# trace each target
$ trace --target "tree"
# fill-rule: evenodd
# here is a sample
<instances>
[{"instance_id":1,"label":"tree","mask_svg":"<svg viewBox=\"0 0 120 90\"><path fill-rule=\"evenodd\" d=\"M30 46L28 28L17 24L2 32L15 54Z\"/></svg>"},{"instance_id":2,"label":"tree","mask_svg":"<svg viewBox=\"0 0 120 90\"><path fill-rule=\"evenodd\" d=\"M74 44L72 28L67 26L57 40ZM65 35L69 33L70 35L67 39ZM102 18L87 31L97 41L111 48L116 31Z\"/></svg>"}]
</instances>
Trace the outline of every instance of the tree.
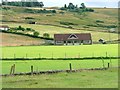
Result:
<instances>
[{"instance_id":1,"label":"tree","mask_svg":"<svg viewBox=\"0 0 120 90\"><path fill-rule=\"evenodd\" d=\"M84 3L81 3L82 8L85 9L86 7Z\"/></svg>"},{"instance_id":2,"label":"tree","mask_svg":"<svg viewBox=\"0 0 120 90\"><path fill-rule=\"evenodd\" d=\"M36 37L40 36L39 35L39 32L36 31L32 34Z\"/></svg>"},{"instance_id":3,"label":"tree","mask_svg":"<svg viewBox=\"0 0 120 90\"><path fill-rule=\"evenodd\" d=\"M76 7L72 4L74 3L69 3L68 8L69 9L74 9Z\"/></svg>"},{"instance_id":4,"label":"tree","mask_svg":"<svg viewBox=\"0 0 120 90\"><path fill-rule=\"evenodd\" d=\"M41 5L38 5L42 8L44 6L43 2L38 3Z\"/></svg>"},{"instance_id":5,"label":"tree","mask_svg":"<svg viewBox=\"0 0 120 90\"><path fill-rule=\"evenodd\" d=\"M75 8L78 8L78 5L76 5Z\"/></svg>"},{"instance_id":6,"label":"tree","mask_svg":"<svg viewBox=\"0 0 120 90\"><path fill-rule=\"evenodd\" d=\"M43 36L45 38L49 38L51 36L47 33L44 33Z\"/></svg>"},{"instance_id":7,"label":"tree","mask_svg":"<svg viewBox=\"0 0 120 90\"><path fill-rule=\"evenodd\" d=\"M67 8L67 5L65 3L64 8Z\"/></svg>"},{"instance_id":8,"label":"tree","mask_svg":"<svg viewBox=\"0 0 120 90\"><path fill-rule=\"evenodd\" d=\"M25 31L24 30L26 29L21 26L20 26L16 29L19 30Z\"/></svg>"}]
</instances>

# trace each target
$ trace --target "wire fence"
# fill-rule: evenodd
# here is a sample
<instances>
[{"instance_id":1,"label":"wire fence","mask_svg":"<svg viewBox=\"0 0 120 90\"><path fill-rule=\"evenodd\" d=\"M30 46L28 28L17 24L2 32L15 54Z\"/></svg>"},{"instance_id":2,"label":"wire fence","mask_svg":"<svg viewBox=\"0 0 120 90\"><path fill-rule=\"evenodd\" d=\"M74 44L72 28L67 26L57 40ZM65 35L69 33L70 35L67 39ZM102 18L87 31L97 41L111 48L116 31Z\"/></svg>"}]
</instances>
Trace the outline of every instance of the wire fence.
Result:
<instances>
[{"instance_id":1,"label":"wire fence","mask_svg":"<svg viewBox=\"0 0 120 90\"><path fill-rule=\"evenodd\" d=\"M97 60L30 60L32 61L27 60L15 61L15 60L11 62L12 61L3 61L2 64L2 74L11 74L20 73L35 72L39 72L54 71L62 71L69 70L73 71L71 70L87 69L104 68L117 67L118 63L117 59L105 59L101 58L100 60L95 59ZM32 66L32 71L31 69Z\"/></svg>"}]
</instances>

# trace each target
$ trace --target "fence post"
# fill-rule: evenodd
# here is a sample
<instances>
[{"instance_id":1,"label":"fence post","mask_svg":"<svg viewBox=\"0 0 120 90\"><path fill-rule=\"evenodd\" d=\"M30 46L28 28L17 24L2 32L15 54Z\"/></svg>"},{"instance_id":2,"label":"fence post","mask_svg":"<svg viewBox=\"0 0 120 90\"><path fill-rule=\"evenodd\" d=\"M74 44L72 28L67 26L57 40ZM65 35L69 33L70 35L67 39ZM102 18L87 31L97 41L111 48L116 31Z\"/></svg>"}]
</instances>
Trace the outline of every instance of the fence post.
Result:
<instances>
[{"instance_id":1,"label":"fence post","mask_svg":"<svg viewBox=\"0 0 120 90\"><path fill-rule=\"evenodd\" d=\"M39 54L39 58L41 58L40 52Z\"/></svg>"},{"instance_id":2,"label":"fence post","mask_svg":"<svg viewBox=\"0 0 120 90\"><path fill-rule=\"evenodd\" d=\"M16 58L16 54L14 54L14 60Z\"/></svg>"},{"instance_id":3,"label":"fence post","mask_svg":"<svg viewBox=\"0 0 120 90\"><path fill-rule=\"evenodd\" d=\"M78 58L80 58L80 52L78 55Z\"/></svg>"},{"instance_id":4,"label":"fence post","mask_svg":"<svg viewBox=\"0 0 120 90\"><path fill-rule=\"evenodd\" d=\"M27 52L26 54L26 59L27 57Z\"/></svg>"},{"instance_id":5,"label":"fence post","mask_svg":"<svg viewBox=\"0 0 120 90\"><path fill-rule=\"evenodd\" d=\"M2 54L2 59L4 59L4 54Z\"/></svg>"},{"instance_id":6,"label":"fence post","mask_svg":"<svg viewBox=\"0 0 120 90\"><path fill-rule=\"evenodd\" d=\"M13 75L15 72L15 63L13 66Z\"/></svg>"},{"instance_id":7,"label":"fence post","mask_svg":"<svg viewBox=\"0 0 120 90\"><path fill-rule=\"evenodd\" d=\"M103 68L105 68L104 61L102 57L100 58L102 58Z\"/></svg>"},{"instance_id":8,"label":"fence post","mask_svg":"<svg viewBox=\"0 0 120 90\"><path fill-rule=\"evenodd\" d=\"M106 53L106 58L107 56L107 51Z\"/></svg>"},{"instance_id":9,"label":"fence post","mask_svg":"<svg viewBox=\"0 0 120 90\"><path fill-rule=\"evenodd\" d=\"M13 66L11 66L10 73L11 76L13 70Z\"/></svg>"},{"instance_id":10,"label":"fence post","mask_svg":"<svg viewBox=\"0 0 120 90\"><path fill-rule=\"evenodd\" d=\"M31 66L31 75L33 75L33 66Z\"/></svg>"},{"instance_id":11,"label":"fence post","mask_svg":"<svg viewBox=\"0 0 120 90\"><path fill-rule=\"evenodd\" d=\"M108 64L108 69L109 67L109 62Z\"/></svg>"},{"instance_id":12,"label":"fence post","mask_svg":"<svg viewBox=\"0 0 120 90\"><path fill-rule=\"evenodd\" d=\"M71 63L69 63L70 71L71 72L72 71L72 67Z\"/></svg>"},{"instance_id":13,"label":"fence post","mask_svg":"<svg viewBox=\"0 0 120 90\"><path fill-rule=\"evenodd\" d=\"M110 61L111 66L112 68L112 63L111 58L109 55Z\"/></svg>"}]
</instances>

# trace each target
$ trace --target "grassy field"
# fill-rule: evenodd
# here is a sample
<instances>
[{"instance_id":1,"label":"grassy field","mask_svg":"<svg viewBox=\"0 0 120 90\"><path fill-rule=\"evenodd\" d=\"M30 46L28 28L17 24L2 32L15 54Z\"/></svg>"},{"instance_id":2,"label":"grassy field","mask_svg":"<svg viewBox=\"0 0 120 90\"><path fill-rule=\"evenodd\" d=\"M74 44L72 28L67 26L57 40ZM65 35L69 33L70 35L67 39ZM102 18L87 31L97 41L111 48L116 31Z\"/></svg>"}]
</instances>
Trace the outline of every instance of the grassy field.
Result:
<instances>
[{"instance_id":1,"label":"grassy field","mask_svg":"<svg viewBox=\"0 0 120 90\"><path fill-rule=\"evenodd\" d=\"M39 32L41 37L42 36L43 36L44 33L48 33L51 35L49 36L53 38L54 34L63 33L61 34L68 33L91 33L93 42L98 42L99 39L102 38L107 41L112 40L117 40L118 38L118 34L112 33L102 32L88 31L90 29L86 29L82 30L84 29L78 30L71 29L59 27L47 25L35 25L20 23L7 23L3 25L7 25L11 27L18 27L20 25L23 27L27 28L28 27L29 27Z\"/></svg>"},{"instance_id":2,"label":"grassy field","mask_svg":"<svg viewBox=\"0 0 120 90\"><path fill-rule=\"evenodd\" d=\"M1 13L2 18L0 21L4 21L2 23L3 25L7 25L10 27L17 27L20 25L25 28L30 28L34 29L39 32L41 36L45 33L49 33L52 38L54 34L59 33L91 33L92 35L93 42L98 42L99 39L102 38L106 41L113 40L118 40L118 34L116 33L107 33L111 29L110 28L87 26L90 25L95 25L100 24L108 26L111 25L117 25L118 21L118 11L117 9L107 8L94 8L95 12L87 12L82 14L65 11L64 10L64 14L60 14L61 10L57 10L57 13L55 14L50 13L46 14L40 14L28 13L24 12L25 8L15 7L10 7L10 9L6 10L2 10L2 15ZM107 64L110 63L110 68L107 70L96 71L84 70L80 72L72 73L46 74L42 75L26 76L2 77L2 82L3 88L117 88L118 86L118 59L112 59L110 62L110 59L104 59L105 67L107 67ZM44 42L44 41L39 40L24 36L20 36L11 34L6 34L0 33L3 37L2 39L2 43L3 47L1 47L2 53L2 58L41 58L39 57L46 58L64 58L93 57L102 57L110 56L114 57L118 56L118 44L96 44L90 45L68 46L19 46L14 45L18 43L21 45L31 44L31 42L36 44ZM103 67L103 65L102 60L97 60L93 59L95 60L8 60L0 61L1 64L2 62L2 74L9 74L10 72L10 67L15 63L16 67L15 73L24 72L30 72L30 66L33 65L34 67L34 71L59 70L64 70L69 69L69 63L71 63L73 69L94 68L99 68ZM74 24L76 25L68 25L70 26L77 29L72 29L53 26L54 25L65 26L69 26L60 24L60 22L69 22ZM32 21L36 21L38 23L34 25L27 23L32 20L26 19L25 18L28 17L33 17ZM102 23L97 23L96 20L99 20L104 22ZM13 47L5 47L5 45L8 46L15 46ZM42 25L44 24L51 24L49 25ZM114 29L117 31L117 28ZM103 32L103 31L107 31L107 32ZM79 29L81 30L76 30ZM112 60L112 65L111 63Z\"/></svg>"},{"instance_id":3,"label":"grassy field","mask_svg":"<svg viewBox=\"0 0 120 90\"><path fill-rule=\"evenodd\" d=\"M27 46L11 47L2 47L2 57L5 58L14 58L14 56L17 57L21 58L25 57L24 58L28 57L29 58L33 57L40 58L38 57L47 58L57 58L61 57L63 58L68 57L72 58L83 57L95 57L100 56L98 57L102 56L106 57L106 53L107 51L107 56L118 56L118 44L97 44L93 45L87 45L71 46Z\"/></svg>"},{"instance_id":4,"label":"grassy field","mask_svg":"<svg viewBox=\"0 0 120 90\"><path fill-rule=\"evenodd\" d=\"M64 14L60 14L61 10L56 9L57 13L55 14L47 13L49 14L40 13L42 14L35 13L37 14L31 13L27 13L23 11L27 8L17 7L10 7L10 9L8 10L3 10L2 13L2 18L4 22L2 22L3 25L7 25L11 27L17 27L20 25L23 27L27 28L31 28L34 29L40 33L40 36L43 36L44 33L49 33L51 38L53 38L54 34L61 33L90 33L92 34L92 38L93 42L98 42L99 39L102 38L106 41L112 40L110 41L117 40L118 40L118 34L116 33L109 33L107 32L111 29L109 28L100 27L86 26L91 24L94 25L100 24L109 26L110 25L117 25L118 21L118 11L117 9L109 8L94 8L95 12L87 12L81 15L82 14L70 12L64 11ZM12 35L10 33L9 35L10 38L6 39L8 40L3 40L3 46L7 45L14 46L14 41L16 41L14 37L12 41L11 39ZM76 24L78 25L63 25L59 23L62 22L70 22ZM73 29L58 27L52 25L65 26L73 26L71 27L76 28L78 29ZM34 25L28 24L29 20L30 21L35 21L38 23ZM105 22L103 23L96 23L96 20L99 20ZM24 18L29 17L35 18L33 19L27 20ZM39 42L40 41L33 43L31 43L36 45L39 43ZM43 24L51 24L49 25L41 25ZM21 38L21 40L24 41L24 38ZM108 31L106 32L100 32L102 31ZM33 41L32 38L29 41ZM18 43L20 43L20 41L15 42ZM29 42L25 42L30 45ZM23 42L22 42L22 44L26 44ZM114 29L117 30L117 28ZM4 34L3 37L5 37ZM81 30L76 30L79 29ZM10 41L12 42L9 42Z\"/></svg>"},{"instance_id":5,"label":"grassy field","mask_svg":"<svg viewBox=\"0 0 120 90\"><path fill-rule=\"evenodd\" d=\"M92 8L96 11L94 12L88 12L81 14L73 12L61 11L65 13L64 14L60 14L61 10L56 9L57 13L56 14L48 13L49 14L41 13L35 13L37 14L32 13L28 13L24 12L26 8L16 7L10 7L10 9L8 10L3 10L2 15L3 13L3 20L7 22L20 22L25 23L31 20L27 20L24 18L29 17L34 17L33 21L37 21L35 22L43 24L48 24L61 25L60 22L61 21L67 22L71 22L79 25L72 25L73 27L82 28L87 25L90 24L96 24L96 20L100 20L104 21L103 25L117 25L118 19L118 10L114 8ZM97 27L93 30L108 30L108 29ZM94 28L90 27L88 28L92 29ZM33 9L34 11L34 8Z\"/></svg>"},{"instance_id":6,"label":"grassy field","mask_svg":"<svg viewBox=\"0 0 120 90\"><path fill-rule=\"evenodd\" d=\"M97 60L97 59L95 60L33 60L29 61L29 60L24 61L26 60L22 61L23 60L19 61L16 60L12 61L2 61L2 73L5 74L9 74L10 72L10 67L14 64L16 65L16 69L15 71L16 73L25 72L30 72L30 68L32 64L34 67L34 71L39 71L54 70L69 70L69 63L73 64L72 65L72 68L75 69L91 68L102 68L103 66L102 58L101 60ZM118 65L118 60L116 59L112 59L110 62L110 59L105 59L104 62L106 68L109 62L110 64L110 66L115 67L119 66ZM112 61L112 65L111 63Z\"/></svg>"},{"instance_id":7,"label":"grassy field","mask_svg":"<svg viewBox=\"0 0 120 90\"><path fill-rule=\"evenodd\" d=\"M118 72L117 68L111 68L111 69L99 71L85 71L73 73L65 73L51 74L47 75L47 74L42 75L28 76L23 76L7 77L2 77L3 82L2 85L3 88L118 88Z\"/></svg>"},{"instance_id":8,"label":"grassy field","mask_svg":"<svg viewBox=\"0 0 120 90\"><path fill-rule=\"evenodd\" d=\"M2 36L1 40L3 41L1 43L0 41L0 46L14 46L27 45L40 45L44 43L44 40L39 39L26 36L18 35L12 34L8 33L10 34L6 33L0 33L0 36Z\"/></svg>"}]
</instances>

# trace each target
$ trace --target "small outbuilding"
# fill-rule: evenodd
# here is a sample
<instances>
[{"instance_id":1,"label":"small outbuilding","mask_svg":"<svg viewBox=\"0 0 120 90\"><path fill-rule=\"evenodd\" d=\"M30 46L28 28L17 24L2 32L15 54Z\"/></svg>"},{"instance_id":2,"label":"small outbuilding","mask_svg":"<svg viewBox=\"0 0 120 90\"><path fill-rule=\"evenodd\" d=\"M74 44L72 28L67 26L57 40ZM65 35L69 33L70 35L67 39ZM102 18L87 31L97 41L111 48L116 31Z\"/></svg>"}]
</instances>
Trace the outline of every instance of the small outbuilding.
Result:
<instances>
[{"instance_id":1,"label":"small outbuilding","mask_svg":"<svg viewBox=\"0 0 120 90\"><path fill-rule=\"evenodd\" d=\"M90 33L81 33L79 34L54 34L54 44L57 45L78 45L85 44L83 45L88 44L92 44L92 38Z\"/></svg>"},{"instance_id":2,"label":"small outbuilding","mask_svg":"<svg viewBox=\"0 0 120 90\"><path fill-rule=\"evenodd\" d=\"M3 31L8 31L10 28L6 25L2 26L0 26L0 30Z\"/></svg>"}]
</instances>

